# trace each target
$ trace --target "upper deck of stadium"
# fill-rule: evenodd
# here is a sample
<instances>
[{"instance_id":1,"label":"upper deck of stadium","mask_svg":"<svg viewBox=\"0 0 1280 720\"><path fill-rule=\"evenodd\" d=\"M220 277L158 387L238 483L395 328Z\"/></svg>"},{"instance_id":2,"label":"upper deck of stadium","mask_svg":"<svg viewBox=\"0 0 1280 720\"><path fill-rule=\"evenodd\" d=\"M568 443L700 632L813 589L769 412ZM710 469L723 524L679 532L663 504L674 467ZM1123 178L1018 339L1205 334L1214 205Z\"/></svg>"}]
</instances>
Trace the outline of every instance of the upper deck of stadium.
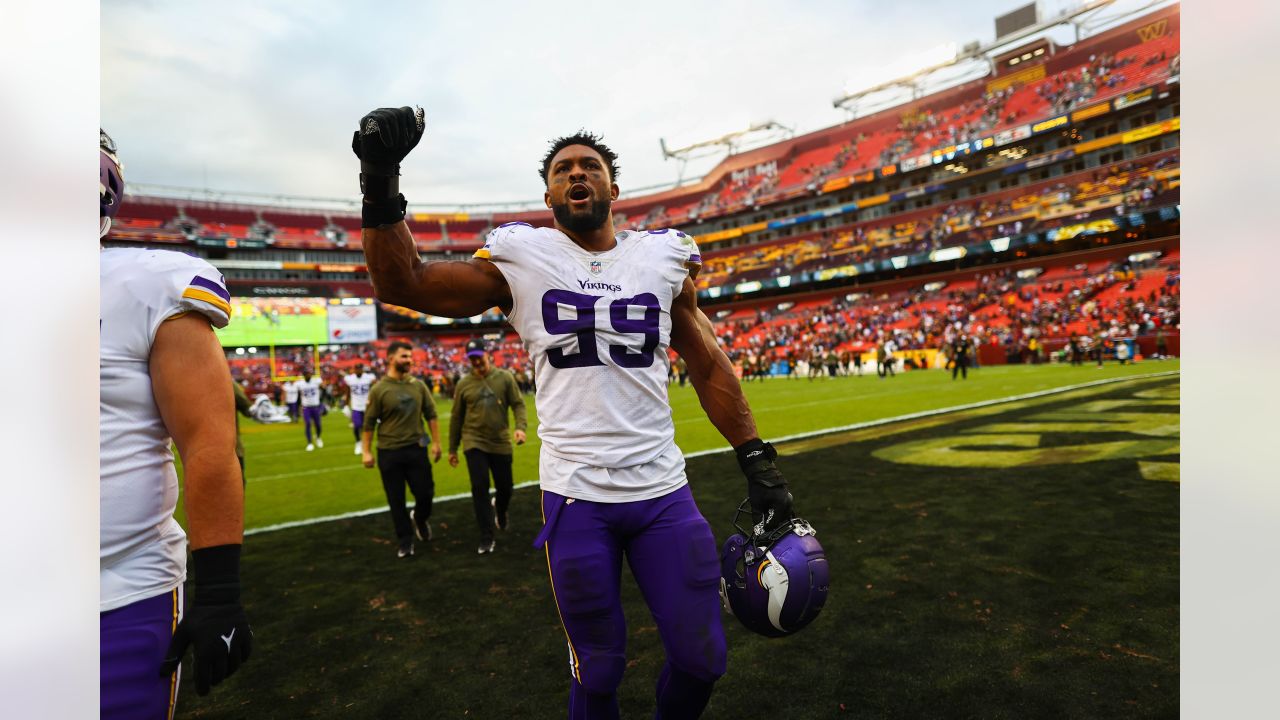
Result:
<instances>
[{"instance_id":1,"label":"upper deck of stadium","mask_svg":"<svg viewBox=\"0 0 1280 720\"><path fill-rule=\"evenodd\" d=\"M870 115L725 158L698 181L664 191L620 199L613 206L619 228L679 227L708 245L782 225L804 224L805 216L758 220L750 214L797 199L832 193L865 184L879 191L846 207L828 209L814 217L827 217L908 198L942 188L948 180L922 177L924 169L953 168L956 181L970 171L954 161L1097 118L1143 103L1175 86L1179 78L1179 10L1176 5L1147 14L1071 45L1059 46L1042 37L993 55L991 74ZM272 247L315 251L360 249L360 221L356 208L319 207L317 203L256 203L130 194L108 239L113 241L217 246L236 249ZM550 212L541 209L516 212L413 213L408 221L423 252L466 251L478 246L488 228L514 220L549 226ZM1177 131L1177 117L1160 126L1132 131L1153 135ZM1076 155L1105 146L1106 138L1076 145ZM1033 167L1031 157L1021 164L1001 167L1003 174ZM1115 133L1113 143L1130 142L1130 133Z\"/></svg>"}]
</instances>

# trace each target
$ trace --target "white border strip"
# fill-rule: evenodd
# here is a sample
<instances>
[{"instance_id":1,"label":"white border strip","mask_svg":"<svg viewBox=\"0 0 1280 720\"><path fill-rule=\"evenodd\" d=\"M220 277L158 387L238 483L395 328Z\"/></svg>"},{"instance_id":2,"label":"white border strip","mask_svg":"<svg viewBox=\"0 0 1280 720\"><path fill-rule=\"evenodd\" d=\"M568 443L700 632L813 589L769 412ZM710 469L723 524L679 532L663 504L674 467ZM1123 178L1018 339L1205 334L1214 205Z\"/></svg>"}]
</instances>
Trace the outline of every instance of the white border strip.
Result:
<instances>
[{"instance_id":1,"label":"white border strip","mask_svg":"<svg viewBox=\"0 0 1280 720\"><path fill-rule=\"evenodd\" d=\"M995 399L944 408L923 411L790 435L776 438L771 441L775 444L885 425L910 420L930 417L1059 394L1087 388L1130 381L1178 375L1180 370L1167 371L1099 380ZM389 511L386 506L372 508L335 515L282 523L246 530L245 536L339 520L361 517ZM732 448L725 447L692 452L683 455L687 459L732 452ZM468 492L434 498L433 503L472 498ZM537 480L515 484L514 489L538 486Z\"/></svg>"}]
</instances>

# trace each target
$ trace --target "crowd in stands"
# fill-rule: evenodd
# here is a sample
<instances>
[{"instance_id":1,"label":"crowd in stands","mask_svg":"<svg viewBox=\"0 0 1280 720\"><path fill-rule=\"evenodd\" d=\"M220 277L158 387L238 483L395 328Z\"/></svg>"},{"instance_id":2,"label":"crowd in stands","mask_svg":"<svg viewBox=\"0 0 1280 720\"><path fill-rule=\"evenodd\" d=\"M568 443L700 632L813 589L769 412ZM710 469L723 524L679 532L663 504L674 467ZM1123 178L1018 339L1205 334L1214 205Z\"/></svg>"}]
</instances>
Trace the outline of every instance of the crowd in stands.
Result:
<instances>
[{"instance_id":1,"label":"crowd in stands","mask_svg":"<svg viewBox=\"0 0 1280 720\"><path fill-rule=\"evenodd\" d=\"M840 294L818 301L788 302L733 311L709 311L719 341L745 377L765 373L782 363L794 370L801 361L837 357L846 368L852 355L872 354L885 342L904 359L918 351L945 348L960 334L979 346L998 347L1009 362L1035 362L1044 359L1046 350L1078 337L1088 337L1099 346L1117 339L1177 333L1180 325L1179 258L1176 250L1156 260L1104 261L1053 268L1043 272L1011 269L985 270L968 277L880 295ZM379 375L385 374L385 339L376 343L329 347L319 351L299 348L279 348L274 355L275 379L296 376L306 370L317 371L335 401L343 395L342 378L359 362ZM404 336L414 347L415 369L439 395L450 396L459 378L469 370L463 351L468 335ZM278 398L281 382L272 380L272 360L261 351L250 357L228 352L233 374L253 394L263 393ZM533 366L517 335L506 331L489 345L495 364L513 371L523 392L534 391Z\"/></svg>"},{"instance_id":2,"label":"crowd in stands","mask_svg":"<svg viewBox=\"0 0 1280 720\"><path fill-rule=\"evenodd\" d=\"M980 345L1000 347L1010 362L1035 361L1050 339L1060 343L1072 337L1089 336L1099 342L1159 333L1176 333L1180 323L1178 262L1176 254L1156 264L1106 263L1056 269L1039 277L1021 277L1012 269L978 273L972 280L956 282L929 291L923 288L875 298L839 296L818 303L782 304L779 310L760 309L735 315L715 324L721 341L734 363L749 367L787 362L792 365L817 355L873 352L878 345L889 340L898 351L942 349L961 333Z\"/></svg>"},{"instance_id":3,"label":"crowd in stands","mask_svg":"<svg viewBox=\"0 0 1280 720\"><path fill-rule=\"evenodd\" d=\"M1059 181L1020 191L1021 195L986 198L951 203L913 220L889 219L811 233L794 239L704 255L704 266L696 283L699 289L802 271L813 271L900 255L927 252L941 248L1052 228L1109 213L1114 216L1150 207L1167 193L1175 193L1181 181L1177 153L1149 161L1117 163L1088 174L1069 184Z\"/></svg>"}]
</instances>

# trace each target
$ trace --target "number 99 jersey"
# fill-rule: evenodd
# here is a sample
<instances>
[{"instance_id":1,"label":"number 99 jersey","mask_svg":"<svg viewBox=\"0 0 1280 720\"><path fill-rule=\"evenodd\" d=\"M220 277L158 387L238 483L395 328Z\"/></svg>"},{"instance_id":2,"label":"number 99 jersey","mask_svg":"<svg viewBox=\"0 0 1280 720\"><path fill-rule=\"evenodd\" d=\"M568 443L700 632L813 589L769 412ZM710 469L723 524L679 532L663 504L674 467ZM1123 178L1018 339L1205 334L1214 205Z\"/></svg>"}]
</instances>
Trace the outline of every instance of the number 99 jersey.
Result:
<instances>
[{"instance_id":1,"label":"number 99 jersey","mask_svg":"<svg viewBox=\"0 0 1280 720\"><path fill-rule=\"evenodd\" d=\"M524 342L535 367L540 437L544 454L599 468L623 468L651 462L674 448L674 429L667 393L672 301L679 295L690 272L702 262L692 237L671 229L617 233L615 248L600 253L585 251L559 230L511 222L492 231L475 257L492 261L509 284L514 304L508 318Z\"/></svg>"}]
</instances>

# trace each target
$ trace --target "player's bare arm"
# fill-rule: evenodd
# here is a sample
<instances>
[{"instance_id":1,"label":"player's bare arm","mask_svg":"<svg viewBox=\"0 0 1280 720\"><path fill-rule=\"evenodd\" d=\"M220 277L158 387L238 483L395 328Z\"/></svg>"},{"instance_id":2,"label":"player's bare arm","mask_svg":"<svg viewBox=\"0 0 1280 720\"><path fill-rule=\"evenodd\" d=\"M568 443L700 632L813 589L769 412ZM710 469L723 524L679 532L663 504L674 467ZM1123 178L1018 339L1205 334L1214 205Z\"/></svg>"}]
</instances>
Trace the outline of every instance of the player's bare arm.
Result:
<instances>
[{"instance_id":1,"label":"player's bare arm","mask_svg":"<svg viewBox=\"0 0 1280 720\"><path fill-rule=\"evenodd\" d=\"M182 459L184 481L183 496L188 522L188 533L192 549L242 543L243 532L243 488L235 452L235 409L232 389L226 382L228 371L224 353L207 319L195 312L161 323L150 354L150 372L157 407Z\"/></svg>"},{"instance_id":2,"label":"player's bare arm","mask_svg":"<svg viewBox=\"0 0 1280 720\"><path fill-rule=\"evenodd\" d=\"M161 677L172 676L189 646L193 647L193 665L197 694L205 695L250 657L253 636L240 599L240 561L243 532L243 487L235 452L235 424L233 391L226 381L228 369L223 351L207 319L193 312L162 322L152 346L149 365L156 405L184 463L184 506L187 512L194 594L190 609L178 624L158 670Z\"/></svg>"},{"instance_id":3,"label":"player's bare arm","mask_svg":"<svg viewBox=\"0 0 1280 720\"><path fill-rule=\"evenodd\" d=\"M792 497L787 483L774 463L777 454L772 445L760 439L751 411L728 357L720 347L709 319L696 305L696 288L692 277L686 278L681 293L671 302L672 327L671 346L685 359L691 380L702 406L712 423L733 446L740 466L748 481L748 497L753 511L760 515L768 530L792 518Z\"/></svg>"},{"instance_id":4,"label":"player's bare arm","mask_svg":"<svg viewBox=\"0 0 1280 720\"><path fill-rule=\"evenodd\" d=\"M404 220L407 203L398 188L400 163L421 139L425 126L423 110L404 107L378 109L365 116L353 137L353 150L361 162L360 180L362 195L362 240L368 270L378 300L432 314L452 318L473 316L496 306L506 311L511 310L511 295L504 278L492 263L481 259L459 262L422 262L407 224Z\"/></svg>"},{"instance_id":5,"label":"player's bare arm","mask_svg":"<svg viewBox=\"0 0 1280 720\"><path fill-rule=\"evenodd\" d=\"M695 287L692 278L686 278L682 292L673 300L671 309L672 321L671 345L686 361L690 379L709 420L733 447L738 447L759 435L749 406L728 357L719 345L709 318L697 307Z\"/></svg>"},{"instance_id":6,"label":"player's bare arm","mask_svg":"<svg viewBox=\"0 0 1280 720\"><path fill-rule=\"evenodd\" d=\"M407 223L402 220L391 225L362 228L362 239L368 271L377 297L381 301L444 317L468 317L479 314L496 306L506 311L511 309L511 295L504 278L491 262L481 259L424 263L420 258Z\"/></svg>"}]
</instances>

